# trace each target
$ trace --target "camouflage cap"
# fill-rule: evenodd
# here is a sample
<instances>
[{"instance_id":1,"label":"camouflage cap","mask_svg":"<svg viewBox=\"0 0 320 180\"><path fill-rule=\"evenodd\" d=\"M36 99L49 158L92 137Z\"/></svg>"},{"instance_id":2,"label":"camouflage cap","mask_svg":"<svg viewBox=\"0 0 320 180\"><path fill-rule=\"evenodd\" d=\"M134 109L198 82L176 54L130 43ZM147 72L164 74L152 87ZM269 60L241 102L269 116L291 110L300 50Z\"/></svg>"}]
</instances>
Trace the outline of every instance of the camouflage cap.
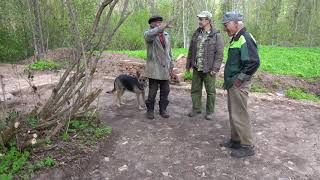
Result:
<instances>
[{"instance_id":1,"label":"camouflage cap","mask_svg":"<svg viewBox=\"0 0 320 180\"><path fill-rule=\"evenodd\" d=\"M240 12L234 11L230 11L232 12L226 12L223 16L222 24L223 22L223 24L227 23L231 21L241 21L243 20L243 16Z\"/></svg>"},{"instance_id":2,"label":"camouflage cap","mask_svg":"<svg viewBox=\"0 0 320 180\"><path fill-rule=\"evenodd\" d=\"M203 11L196 16L200 18L205 18L212 19L212 14L208 11Z\"/></svg>"}]
</instances>

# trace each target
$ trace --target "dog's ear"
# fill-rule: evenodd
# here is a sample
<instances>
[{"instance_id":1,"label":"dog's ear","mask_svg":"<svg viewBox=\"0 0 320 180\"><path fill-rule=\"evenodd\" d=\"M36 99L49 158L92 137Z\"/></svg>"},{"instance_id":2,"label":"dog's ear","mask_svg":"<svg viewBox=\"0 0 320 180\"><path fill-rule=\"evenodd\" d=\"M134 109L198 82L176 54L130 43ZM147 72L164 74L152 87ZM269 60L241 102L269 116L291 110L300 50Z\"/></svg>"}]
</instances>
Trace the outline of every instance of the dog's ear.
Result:
<instances>
[{"instance_id":1,"label":"dog's ear","mask_svg":"<svg viewBox=\"0 0 320 180\"><path fill-rule=\"evenodd\" d=\"M140 71L136 71L136 77L139 79L141 75Z\"/></svg>"}]
</instances>

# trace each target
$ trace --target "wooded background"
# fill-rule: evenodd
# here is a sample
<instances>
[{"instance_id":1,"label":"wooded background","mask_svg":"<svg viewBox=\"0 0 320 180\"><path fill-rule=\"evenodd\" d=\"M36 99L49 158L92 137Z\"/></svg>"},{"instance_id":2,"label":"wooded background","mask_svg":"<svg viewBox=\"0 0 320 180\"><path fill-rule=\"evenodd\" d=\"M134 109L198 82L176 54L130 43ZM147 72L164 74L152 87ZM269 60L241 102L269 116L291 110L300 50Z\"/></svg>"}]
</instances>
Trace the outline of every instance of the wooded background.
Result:
<instances>
[{"instance_id":1,"label":"wooded background","mask_svg":"<svg viewBox=\"0 0 320 180\"><path fill-rule=\"evenodd\" d=\"M203 10L208 10L214 14L214 24L220 31L224 31L221 22L223 12L234 10L238 10L244 14L246 27L255 37L259 44L292 47L292 46L315 47L320 46L320 0L130 0L128 10L131 14L120 28L107 49L127 49L132 50L145 48L143 37L143 31L149 27L147 21L150 16L155 14L162 15L166 21L172 21L174 27L168 31L171 33L173 47L188 47L190 37L193 32L198 26L198 21L196 14ZM40 55L49 49L53 49L61 47L70 47L71 38L68 11L65 5L65 0L7 0L0 3L0 61L13 62L27 57L35 53ZM95 18L95 14L102 0L75 0L75 7L77 11L77 22L80 28L81 37L85 40L89 38ZM120 0L114 11L115 15L111 19L110 26L114 26L121 15L124 2ZM226 43L229 38L225 35Z\"/></svg>"}]
</instances>

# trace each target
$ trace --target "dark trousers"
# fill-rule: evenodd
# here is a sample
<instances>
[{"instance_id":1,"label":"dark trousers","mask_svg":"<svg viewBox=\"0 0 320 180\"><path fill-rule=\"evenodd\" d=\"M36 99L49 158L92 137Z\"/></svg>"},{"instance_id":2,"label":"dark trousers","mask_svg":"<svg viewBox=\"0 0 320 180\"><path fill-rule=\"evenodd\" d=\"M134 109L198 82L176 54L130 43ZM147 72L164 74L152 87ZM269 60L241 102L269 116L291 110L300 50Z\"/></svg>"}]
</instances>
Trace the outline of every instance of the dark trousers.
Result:
<instances>
[{"instance_id":1,"label":"dark trousers","mask_svg":"<svg viewBox=\"0 0 320 180\"><path fill-rule=\"evenodd\" d=\"M160 96L159 107L160 113L165 112L168 105L169 104L168 97L170 90L169 84L169 80L162 80L150 79L149 77L149 89L148 98L145 103L146 103L147 111L150 112L154 112L154 109L155 99L160 85Z\"/></svg>"}]
</instances>

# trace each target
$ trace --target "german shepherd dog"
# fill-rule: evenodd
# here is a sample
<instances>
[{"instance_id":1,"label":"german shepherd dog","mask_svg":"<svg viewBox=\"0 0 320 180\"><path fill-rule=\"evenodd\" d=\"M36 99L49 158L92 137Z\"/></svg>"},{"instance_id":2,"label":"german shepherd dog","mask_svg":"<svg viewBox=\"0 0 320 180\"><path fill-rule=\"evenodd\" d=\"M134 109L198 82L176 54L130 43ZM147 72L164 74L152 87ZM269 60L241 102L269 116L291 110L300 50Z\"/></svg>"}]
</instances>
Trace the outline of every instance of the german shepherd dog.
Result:
<instances>
[{"instance_id":1,"label":"german shepherd dog","mask_svg":"<svg viewBox=\"0 0 320 180\"><path fill-rule=\"evenodd\" d=\"M116 104L119 108L120 107L122 103L121 98L126 90L132 92L136 94L137 102L139 110L140 110L144 109L141 104L140 101L140 95L142 96L143 102L144 104L145 100L145 95L146 79L145 77L141 77L139 72L137 72L136 77L124 74L119 75L114 81L114 86L113 90L105 92L108 93L114 93L115 91L117 92L116 97Z\"/></svg>"}]
</instances>

